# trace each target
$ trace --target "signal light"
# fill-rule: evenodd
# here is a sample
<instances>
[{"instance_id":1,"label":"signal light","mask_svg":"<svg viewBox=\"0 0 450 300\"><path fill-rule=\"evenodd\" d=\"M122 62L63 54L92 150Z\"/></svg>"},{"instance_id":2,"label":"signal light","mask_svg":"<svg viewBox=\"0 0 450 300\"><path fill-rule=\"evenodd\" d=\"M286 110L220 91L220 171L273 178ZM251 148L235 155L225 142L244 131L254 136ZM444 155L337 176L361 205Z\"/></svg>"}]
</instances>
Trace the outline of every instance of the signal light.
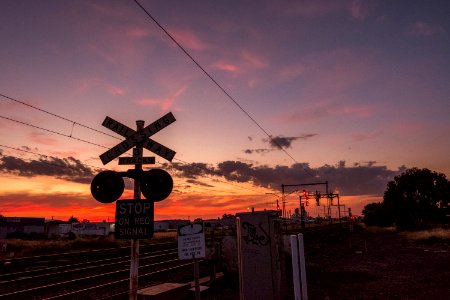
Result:
<instances>
[{"instance_id":1,"label":"signal light","mask_svg":"<svg viewBox=\"0 0 450 300\"><path fill-rule=\"evenodd\" d=\"M128 172L102 171L94 177L91 183L91 193L96 200L102 203L111 203L119 199L124 190L124 185L123 176L133 178L140 181L141 191L145 198L154 201L159 201L163 200L169 196L173 188L173 180L169 173L160 169L152 169L148 171L136 170L128 170Z\"/></svg>"},{"instance_id":2,"label":"signal light","mask_svg":"<svg viewBox=\"0 0 450 300\"><path fill-rule=\"evenodd\" d=\"M145 198L154 201L161 201L169 196L173 188L173 182L172 178L169 173L161 169L153 169L143 173L141 180L141 191Z\"/></svg>"},{"instance_id":3,"label":"signal light","mask_svg":"<svg viewBox=\"0 0 450 300\"><path fill-rule=\"evenodd\" d=\"M309 206L309 199L308 194L306 190L303 190L303 198L304 196L306 206Z\"/></svg>"},{"instance_id":4,"label":"signal light","mask_svg":"<svg viewBox=\"0 0 450 300\"><path fill-rule=\"evenodd\" d=\"M96 200L102 203L111 203L119 199L123 192L124 188L124 182L121 176L117 172L111 171L102 171L94 177L91 183L91 193Z\"/></svg>"}]
</instances>

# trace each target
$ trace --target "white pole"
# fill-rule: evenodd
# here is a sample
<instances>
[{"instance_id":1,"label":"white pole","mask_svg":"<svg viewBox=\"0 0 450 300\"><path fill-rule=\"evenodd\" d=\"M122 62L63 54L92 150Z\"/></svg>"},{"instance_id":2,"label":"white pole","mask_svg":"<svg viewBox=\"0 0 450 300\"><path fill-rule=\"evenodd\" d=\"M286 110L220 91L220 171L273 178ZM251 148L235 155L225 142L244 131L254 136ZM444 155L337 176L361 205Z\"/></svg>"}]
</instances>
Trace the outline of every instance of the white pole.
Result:
<instances>
[{"instance_id":1,"label":"white pole","mask_svg":"<svg viewBox=\"0 0 450 300\"><path fill-rule=\"evenodd\" d=\"M299 234L298 235L298 244L299 249L298 254L300 265L301 288L302 296L302 300L308 300L307 289L306 270L306 266L304 252L304 247L303 234L301 233Z\"/></svg>"},{"instance_id":2,"label":"white pole","mask_svg":"<svg viewBox=\"0 0 450 300\"><path fill-rule=\"evenodd\" d=\"M301 289L300 280L299 259L299 253L297 236L295 235L291 235L290 237L291 247L292 263L293 275L294 295L294 299L297 300L301 300Z\"/></svg>"}]
</instances>

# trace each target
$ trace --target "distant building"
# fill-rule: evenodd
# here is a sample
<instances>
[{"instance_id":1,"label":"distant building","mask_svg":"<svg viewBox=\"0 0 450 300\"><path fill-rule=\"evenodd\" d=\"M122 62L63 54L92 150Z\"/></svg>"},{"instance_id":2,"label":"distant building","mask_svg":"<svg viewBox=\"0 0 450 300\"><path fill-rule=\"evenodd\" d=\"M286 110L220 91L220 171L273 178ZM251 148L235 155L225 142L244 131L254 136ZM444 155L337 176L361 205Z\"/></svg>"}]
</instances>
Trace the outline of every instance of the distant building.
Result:
<instances>
[{"instance_id":1,"label":"distant building","mask_svg":"<svg viewBox=\"0 0 450 300\"><path fill-rule=\"evenodd\" d=\"M54 238L64 236L68 234L71 230L71 224L68 223L64 221L56 220L51 220L53 221L48 221L45 225L45 233L48 239L49 238Z\"/></svg>"},{"instance_id":2,"label":"distant building","mask_svg":"<svg viewBox=\"0 0 450 300\"><path fill-rule=\"evenodd\" d=\"M92 235L107 236L111 231L112 233L111 223L107 222L85 222L69 223L61 221L50 221L46 223L46 227L45 232L47 237L49 238L65 236L71 232L77 236L84 235Z\"/></svg>"},{"instance_id":3,"label":"distant building","mask_svg":"<svg viewBox=\"0 0 450 300\"><path fill-rule=\"evenodd\" d=\"M204 220L205 227L211 227L212 229L217 228L224 228L222 227L232 228L236 226L236 219L230 219L232 218L228 219L218 219Z\"/></svg>"},{"instance_id":4,"label":"distant building","mask_svg":"<svg viewBox=\"0 0 450 300\"><path fill-rule=\"evenodd\" d=\"M170 229L169 226L169 222L165 221L155 221L154 224L154 230L155 232L160 231L166 231Z\"/></svg>"},{"instance_id":5,"label":"distant building","mask_svg":"<svg viewBox=\"0 0 450 300\"><path fill-rule=\"evenodd\" d=\"M19 236L37 234L37 235L44 234L45 230L44 231L45 218L38 218L16 217L0 217L0 238L6 238L9 236Z\"/></svg>"}]
</instances>

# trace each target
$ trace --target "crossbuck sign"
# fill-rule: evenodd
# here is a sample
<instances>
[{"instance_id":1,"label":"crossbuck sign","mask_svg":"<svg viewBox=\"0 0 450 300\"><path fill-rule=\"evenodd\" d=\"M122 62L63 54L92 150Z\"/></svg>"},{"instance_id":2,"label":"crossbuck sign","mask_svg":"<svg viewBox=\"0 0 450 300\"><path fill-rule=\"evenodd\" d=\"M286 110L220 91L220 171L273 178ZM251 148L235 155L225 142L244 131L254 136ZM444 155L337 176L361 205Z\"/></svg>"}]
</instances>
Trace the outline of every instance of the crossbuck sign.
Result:
<instances>
[{"instance_id":1,"label":"crossbuck sign","mask_svg":"<svg viewBox=\"0 0 450 300\"><path fill-rule=\"evenodd\" d=\"M126 138L126 139L109 150L100 155L100 159L104 165L121 155L135 146L141 143L143 147L171 162L176 152L164 146L149 138L151 136L176 121L175 116L170 112L144 128L139 132L138 132L115 120L107 116L102 124L105 127Z\"/></svg>"}]
</instances>

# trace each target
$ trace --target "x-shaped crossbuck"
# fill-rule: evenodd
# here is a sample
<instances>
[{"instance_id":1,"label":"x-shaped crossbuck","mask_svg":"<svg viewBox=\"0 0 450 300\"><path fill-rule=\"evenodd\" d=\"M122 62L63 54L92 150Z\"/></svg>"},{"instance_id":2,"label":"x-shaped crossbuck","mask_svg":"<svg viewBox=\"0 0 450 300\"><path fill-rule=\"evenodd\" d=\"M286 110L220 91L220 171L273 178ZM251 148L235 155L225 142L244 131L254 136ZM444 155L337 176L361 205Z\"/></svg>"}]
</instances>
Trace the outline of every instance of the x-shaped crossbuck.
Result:
<instances>
[{"instance_id":1,"label":"x-shaped crossbuck","mask_svg":"<svg viewBox=\"0 0 450 300\"><path fill-rule=\"evenodd\" d=\"M107 116L101 125L126 138L126 139L99 156L103 164L106 164L132 148L133 147L142 144L141 146L171 162L176 152L168 148L149 138L151 136L176 121L175 116L170 112L144 128L138 132L119 122Z\"/></svg>"}]
</instances>

